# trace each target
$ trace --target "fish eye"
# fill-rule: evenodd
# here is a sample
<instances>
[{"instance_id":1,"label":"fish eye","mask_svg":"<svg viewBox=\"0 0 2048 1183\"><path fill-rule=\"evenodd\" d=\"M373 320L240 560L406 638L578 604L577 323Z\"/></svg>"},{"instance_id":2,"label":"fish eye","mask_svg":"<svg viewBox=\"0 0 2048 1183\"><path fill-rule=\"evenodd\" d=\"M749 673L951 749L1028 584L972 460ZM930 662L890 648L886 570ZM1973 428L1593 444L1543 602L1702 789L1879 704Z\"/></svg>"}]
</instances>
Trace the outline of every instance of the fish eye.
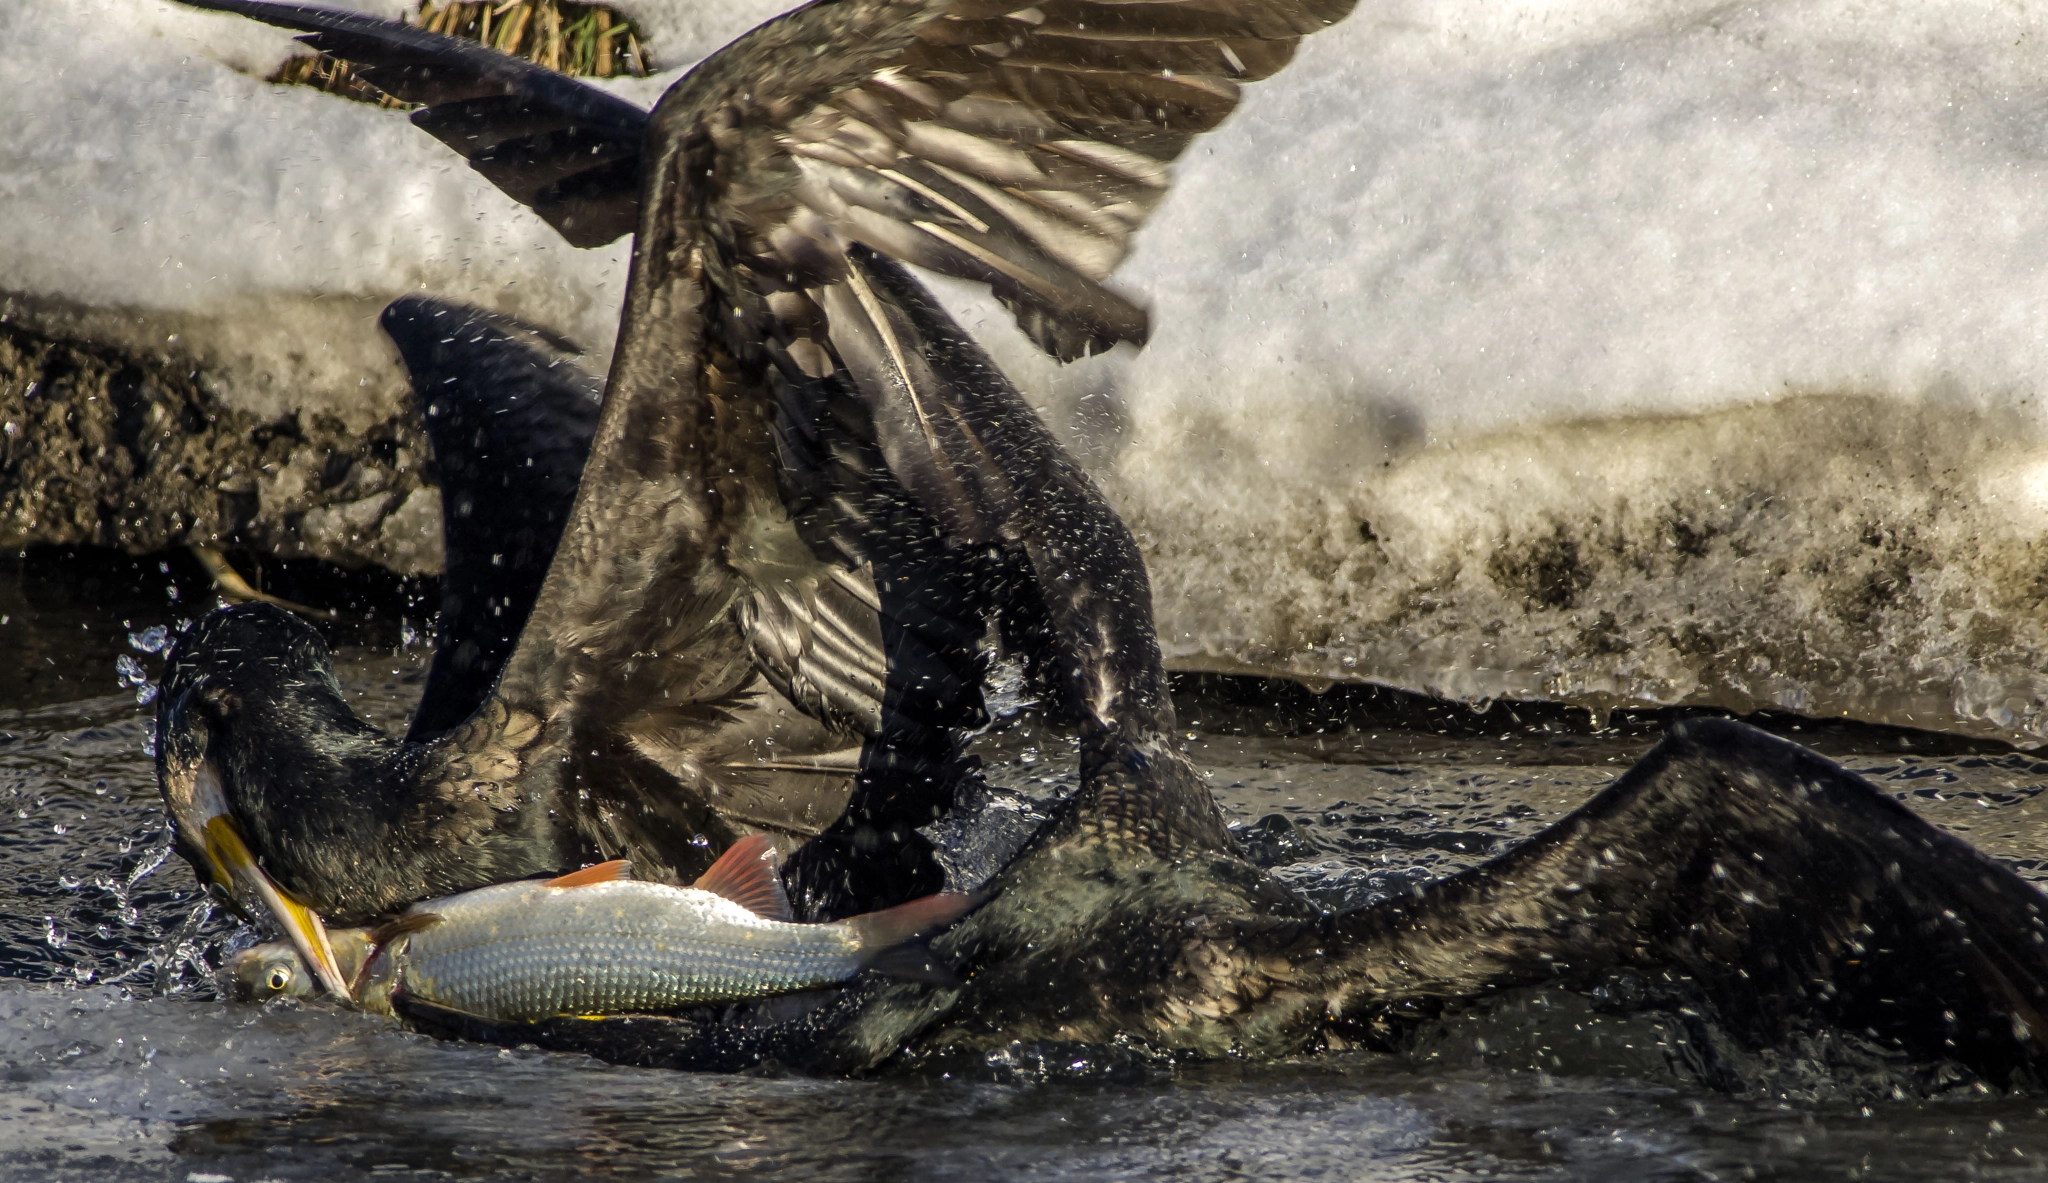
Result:
<instances>
[{"instance_id":1,"label":"fish eye","mask_svg":"<svg viewBox=\"0 0 2048 1183\"><path fill-rule=\"evenodd\" d=\"M286 989L292 981L292 971L288 966L280 965L272 968L267 976L267 985L270 990L280 992Z\"/></svg>"}]
</instances>

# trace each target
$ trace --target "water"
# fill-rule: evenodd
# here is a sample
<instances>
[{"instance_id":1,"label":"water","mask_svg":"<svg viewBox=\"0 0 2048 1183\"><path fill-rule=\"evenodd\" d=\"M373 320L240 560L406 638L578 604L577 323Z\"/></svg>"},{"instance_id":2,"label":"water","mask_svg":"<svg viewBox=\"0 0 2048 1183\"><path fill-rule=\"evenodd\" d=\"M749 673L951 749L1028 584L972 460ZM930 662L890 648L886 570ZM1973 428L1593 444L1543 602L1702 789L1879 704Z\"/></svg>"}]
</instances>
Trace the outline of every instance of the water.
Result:
<instances>
[{"instance_id":1,"label":"water","mask_svg":"<svg viewBox=\"0 0 2048 1183\"><path fill-rule=\"evenodd\" d=\"M169 844L156 799L145 714L123 655L150 677L161 664L147 630L199 611L206 596L189 572L70 556L0 567L0 823L0 1176L51 1180L474 1179L664 1178L977 1179L2038 1179L2048 1148L2048 1102L2040 1099L1718 1096L1670 1075L1645 1024L1594 1012L1576 995L1531 991L1493 1014L1446 1028L1409 1059L1345 1053L1281 1063L1163 1067L1085 1048L1016 1047L988 1062L862 1082L761 1074L727 1077L616 1068L576 1056L443 1043L324 1005L229 1006L216 999L211 970L247 934L208 906ZM1351 906L1484 860L1576 806L1655 742L1651 722L1591 735L1567 713L1404 706L1336 724L1335 700L1262 701L1222 682L1183 683L1191 746L1255 856L1330 906ZM2048 764L2021 753L1909 734L1788 723L1928 816L2037 878L2048 875ZM402 646L404 622L386 619L342 628L341 678L364 715L397 726L416 692L425 652ZM1072 746L1024 711L982 743L992 780L1020 824L1073 783Z\"/></svg>"}]
</instances>

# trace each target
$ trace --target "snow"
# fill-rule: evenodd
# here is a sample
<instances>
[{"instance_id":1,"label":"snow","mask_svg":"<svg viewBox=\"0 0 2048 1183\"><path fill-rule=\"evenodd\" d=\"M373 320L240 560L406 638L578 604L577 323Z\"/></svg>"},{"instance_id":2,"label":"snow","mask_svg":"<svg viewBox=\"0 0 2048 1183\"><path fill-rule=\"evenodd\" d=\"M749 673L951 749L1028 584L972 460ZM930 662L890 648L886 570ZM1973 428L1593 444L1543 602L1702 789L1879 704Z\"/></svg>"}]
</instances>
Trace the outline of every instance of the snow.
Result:
<instances>
[{"instance_id":1,"label":"snow","mask_svg":"<svg viewBox=\"0 0 2048 1183\"><path fill-rule=\"evenodd\" d=\"M2039 394L2048 384L2048 3L1644 0L1393 0L1320 35L1179 165L1177 185L1118 281L1152 302L1153 344L1062 369L1034 355L986 302L948 287L956 305L1093 466L1148 547L1165 645L1181 664L1376 679L1468 697L1554 694L1595 705L1684 701L1768 705L2041 736L2048 627L2039 622L2048 456ZM247 23L147 0L0 7L0 100L0 285L13 318L191 357L227 395L257 409L316 403L346 415L387 415L403 386L373 315L390 296L417 289L510 311L587 343L601 367L624 277L624 249L574 252L397 115L262 81L292 45ZM773 13L763 4L627 0L660 66L677 68ZM616 84L649 103L666 80Z\"/></svg>"},{"instance_id":2,"label":"snow","mask_svg":"<svg viewBox=\"0 0 2048 1183\"><path fill-rule=\"evenodd\" d=\"M149 0L77 0L63 5L0 5L0 35L13 49L0 64L0 87L11 112L0 137L0 288L14 295L12 317L134 347L181 346L238 405L270 417L320 394L348 421L379 419L404 390L394 353L376 329L376 313L398 293L416 289L492 307L557 327L578 341L609 343L622 291L625 249L577 252L395 113L261 80L293 52L294 42L247 21Z\"/></svg>"}]
</instances>

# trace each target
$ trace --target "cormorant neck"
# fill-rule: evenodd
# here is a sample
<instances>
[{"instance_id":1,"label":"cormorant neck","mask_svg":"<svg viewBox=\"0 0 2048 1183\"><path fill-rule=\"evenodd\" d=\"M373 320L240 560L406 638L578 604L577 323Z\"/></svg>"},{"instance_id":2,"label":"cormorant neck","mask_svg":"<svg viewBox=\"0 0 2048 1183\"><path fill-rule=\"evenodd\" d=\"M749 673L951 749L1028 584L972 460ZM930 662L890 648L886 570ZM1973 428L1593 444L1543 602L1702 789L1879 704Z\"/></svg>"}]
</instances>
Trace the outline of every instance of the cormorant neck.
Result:
<instances>
[{"instance_id":1,"label":"cormorant neck","mask_svg":"<svg viewBox=\"0 0 2048 1183\"><path fill-rule=\"evenodd\" d=\"M243 691L229 716L215 723L208 753L249 844L272 876L330 919L344 924L410 902L405 885L426 883L425 864L433 853L404 840L405 745L358 717L348 707L330 676L285 681L268 694Z\"/></svg>"}]
</instances>

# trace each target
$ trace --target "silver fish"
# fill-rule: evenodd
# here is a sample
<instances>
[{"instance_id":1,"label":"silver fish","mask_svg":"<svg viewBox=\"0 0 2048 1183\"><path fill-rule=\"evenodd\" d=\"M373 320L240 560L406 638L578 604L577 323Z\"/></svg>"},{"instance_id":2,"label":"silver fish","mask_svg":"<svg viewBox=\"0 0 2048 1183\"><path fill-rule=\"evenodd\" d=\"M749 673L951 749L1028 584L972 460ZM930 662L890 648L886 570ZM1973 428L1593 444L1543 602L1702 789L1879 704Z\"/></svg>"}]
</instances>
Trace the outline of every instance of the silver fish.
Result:
<instances>
[{"instance_id":1,"label":"silver fish","mask_svg":"<svg viewBox=\"0 0 2048 1183\"><path fill-rule=\"evenodd\" d=\"M973 895L941 894L836 923L792 924L768 840L756 837L738 843L691 888L629 880L624 862L602 864L558 879L501 884L417 905L359 942L360 929L331 934L341 970L355 980L358 1004L387 1012L394 992L490 1019L520 1021L552 1016L658 1012L696 1004L748 999L845 981L870 965L927 978L937 973L922 956L897 954L920 936L950 924L979 902ZM245 998L310 993L317 985L289 945L281 942L247 949L230 968Z\"/></svg>"}]
</instances>

